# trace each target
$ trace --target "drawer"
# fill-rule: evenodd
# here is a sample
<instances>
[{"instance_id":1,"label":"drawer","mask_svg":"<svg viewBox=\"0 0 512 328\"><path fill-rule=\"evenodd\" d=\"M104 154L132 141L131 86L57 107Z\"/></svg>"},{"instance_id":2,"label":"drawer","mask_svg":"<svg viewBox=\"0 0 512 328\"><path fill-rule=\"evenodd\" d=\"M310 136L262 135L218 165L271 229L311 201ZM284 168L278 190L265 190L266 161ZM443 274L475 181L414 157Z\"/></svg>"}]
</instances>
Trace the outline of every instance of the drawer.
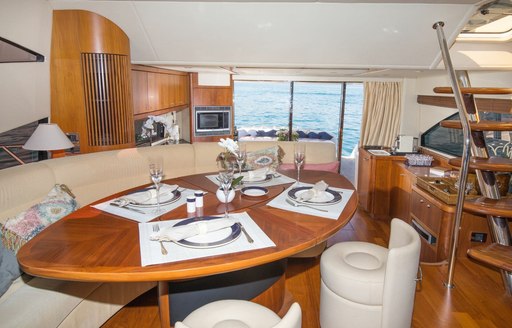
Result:
<instances>
[{"instance_id":1,"label":"drawer","mask_svg":"<svg viewBox=\"0 0 512 328\"><path fill-rule=\"evenodd\" d=\"M436 206L427 199L423 197L419 194L413 190L411 197L411 212L422 224L424 226L431 230L435 235L439 236L441 228L442 219L443 215L443 211Z\"/></svg>"}]
</instances>

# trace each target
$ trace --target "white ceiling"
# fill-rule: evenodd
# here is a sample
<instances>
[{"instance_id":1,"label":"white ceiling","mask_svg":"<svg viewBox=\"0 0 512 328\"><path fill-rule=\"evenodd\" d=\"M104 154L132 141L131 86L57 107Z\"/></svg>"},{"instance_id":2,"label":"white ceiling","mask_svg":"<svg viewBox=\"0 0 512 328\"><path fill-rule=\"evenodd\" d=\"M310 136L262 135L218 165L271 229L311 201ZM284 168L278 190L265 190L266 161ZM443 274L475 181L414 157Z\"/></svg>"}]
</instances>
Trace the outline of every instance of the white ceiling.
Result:
<instances>
[{"instance_id":1,"label":"white ceiling","mask_svg":"<svg viewBox=\"0 0 512 328\"><path fill-rule=\"evenodd\" d=\"M305 0L287 1L157 1L49 0L54 9L80 9L92 11L107 17L123 29L130 38L133 63L161 66L191 71L228 72L243 75L268 75L363 76L367 77L398 76L409 76L440 67L440 53L436 33L432 26L437 21L445 21L444 31L450 46L466 22L475 11L478 0L426 1L309 1ZM459 56L454 53L454 66L459 64L466 69L488 69L466 54ZM512 67L510 56L511 43L499 44L500 69ZM497 45L484 44L476 48L486 50ZM457 45L461 51L466 51L466 45ZM486 65L494 61L487 59Z\"/></svg>"}]
</instances>

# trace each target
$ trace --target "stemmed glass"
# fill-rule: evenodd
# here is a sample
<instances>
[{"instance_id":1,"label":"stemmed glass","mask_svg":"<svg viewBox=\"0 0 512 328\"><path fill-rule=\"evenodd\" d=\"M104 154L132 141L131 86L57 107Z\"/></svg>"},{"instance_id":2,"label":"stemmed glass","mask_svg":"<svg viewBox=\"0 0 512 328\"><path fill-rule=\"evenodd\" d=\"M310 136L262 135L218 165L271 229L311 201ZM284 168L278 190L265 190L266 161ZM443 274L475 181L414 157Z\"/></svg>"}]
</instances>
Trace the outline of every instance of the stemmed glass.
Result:
<instances>
[{"instance_id":1,"label":"stemmed glass","mask_svg":"<svg viewBox=\"0 0 512 328\"><path fill-rule=\"evenodd\" d=\"M150 174L152 180L155 185L157 201L157 213L161 212L160 211L160 183L163 177L163 167L162 163L156 162L155 163L151 163L149 166L149 170Z\"/></svg>"},{"instance_id":2,"label":"stemmed glass","mask_svg":"<svg viewBox=\"0 0 512 328\"><path fill-rule=\"evenodd\" d=\"M297 186L301 185L300 184L300 171L301 167L304 163L305 159L305 147L304 143L303 143L298 142L294 144L294 162L297 168Z\"/></svg>"},{"instance_id":3,"label":"stemmed glass","mask_svg":"<svg viewBox=\"0 0 512 328\"><path fill-rule=\"evenodd\" d=\"M241 176L242 167L246 160L247 154L246 149L246 145L244 144L240 144L239 142L238 147L238 148L235 152L235 158L238 166L239 176Z\"/></svg>"},{"instance_id":4,"label":"stemmed glass","mask_svg":"<svg viewBox=\"0 0 512 328\"><path fill-rule=\"evenodd\" d=\"M229 161L225 161L224 163L220 165L218 174L218 178L220 182L220 187L222 188L224 195L225 209L225 213L224 217L228 219L228 197L233 179L234 171L234 167L233 163Z\"/></svg>"}]
</instances>

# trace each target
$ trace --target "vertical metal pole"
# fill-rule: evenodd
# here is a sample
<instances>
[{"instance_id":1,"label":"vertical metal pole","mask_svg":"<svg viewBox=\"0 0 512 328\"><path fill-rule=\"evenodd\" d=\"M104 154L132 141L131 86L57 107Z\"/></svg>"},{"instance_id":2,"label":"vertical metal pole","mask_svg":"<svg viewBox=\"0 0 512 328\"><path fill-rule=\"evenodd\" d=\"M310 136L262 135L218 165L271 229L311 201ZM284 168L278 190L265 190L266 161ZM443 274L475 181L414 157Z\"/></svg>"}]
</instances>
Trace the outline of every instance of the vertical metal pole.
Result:
<instances>
[{"instance_id":1,"label":"vertical metal pole","mask_svg":"<svg viewBox=\"0 0 512 328\"><path fill-rule=\"evenodd\" d=\"M294 88L294 83L292 80L290 83L290 98L289 111L288 134L288 141L292 141L292 137L293 133L292 134L293 122L293 108Z\"/></svg>"},{"instance_id":2,"label":"vertical metal pole","mask_svg":"<svg viewBox=\"0 0 512 328\"><path fill-rule=\"evenodd\" d=\"M470 132L469 121L465 105L461 93L456 74L453 68L445 36L443 30L444 22L436 22L433 26L437 33L439 44L446 69L449 75L455 100L457 105L462 126L464 140L463 145L462 164L459 172L459 187L457 197L456 209L452 235L449 262L448 278L445 284L448 288L454 288L453 279L454 269L460 229L460 225L462 216L466 185L470 154Z\"/></svg>"},{"instance_id":3,"label":"vertical metal pole","mask_svg":"<svg viewBox=\"0 0 512 328\"><path fill-rule=\"evenodd\" d=\"M344 117L345 113L346 97L346 82L342 82L341 87L340 109L339 129L338 130L338 150L337 157L338 161L341 161L342 155L343 132L344 128ZM341 162L340 164L340 169L341 167Z\"/></svg>"}]
</instances>

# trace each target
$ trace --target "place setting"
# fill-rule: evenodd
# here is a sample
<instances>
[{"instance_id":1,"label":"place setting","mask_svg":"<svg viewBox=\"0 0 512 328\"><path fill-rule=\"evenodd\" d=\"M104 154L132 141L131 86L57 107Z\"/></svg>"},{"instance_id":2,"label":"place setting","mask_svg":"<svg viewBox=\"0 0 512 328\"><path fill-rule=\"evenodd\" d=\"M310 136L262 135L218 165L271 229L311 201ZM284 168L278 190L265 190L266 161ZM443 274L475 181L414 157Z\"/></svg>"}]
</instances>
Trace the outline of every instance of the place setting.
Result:
<instances>
[{"instance_id":1,"label":"place setting","mask_svg":"<svg viewBox=\"0 0 512 328\"><path fill-rule=\"evenodd\" d=\"M139 223L139 234L141 258L141 265L144 266L199 258L217 255L227 254L276 246L274 242L265 234L246 212L240 213L230 213L226 216L203 216L173 220L143 223Z\"/></svg>"},{"instance_id":2,"label":"place setting","mask_svg":"<svg viewBox=\"0 0 512 328\"><path fill-rule=\"evenodd\" d=\"M353 192L353 190L329 187L323 180L313 184L301 183L297 182L267 204L269 206L295 212L333 219L337 219L345 207Z\"/></svg>"},{"instance_id":3,"label":"place setting","mask_svg":"<svg viewBox=\"0 0 512 328\"><path fill-rule=\"evenodd\" d=\"M103 202L92 206L103 211L139 222L147 222L186 203L187 196L193 195L194 191L185 188L181 188L177 185L162 184L161 181L163 177L163 167L161 163L157 162L149 164L149 173L154 185L128 193L120 197Z\"/></svg>"}]
</instances>

